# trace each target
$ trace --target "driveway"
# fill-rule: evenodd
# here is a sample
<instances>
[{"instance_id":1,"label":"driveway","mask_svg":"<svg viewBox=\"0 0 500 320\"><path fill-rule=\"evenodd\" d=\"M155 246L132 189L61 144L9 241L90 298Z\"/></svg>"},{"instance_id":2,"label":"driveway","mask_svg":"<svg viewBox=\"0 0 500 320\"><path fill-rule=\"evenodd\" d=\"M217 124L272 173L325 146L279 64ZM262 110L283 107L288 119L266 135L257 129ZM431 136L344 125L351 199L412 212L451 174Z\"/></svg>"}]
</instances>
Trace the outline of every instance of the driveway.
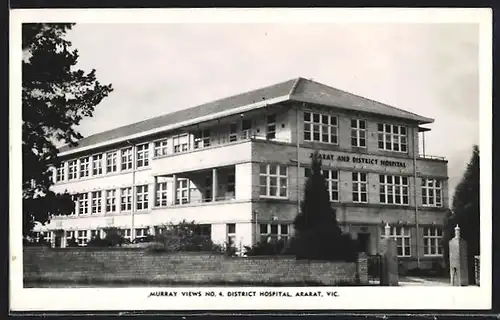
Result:
<instances>
[{"instance_id":1,"label":"driveway","mask_svg":"<svg viewBox=\"0 0 500 320\"><path fill-rule=\"evenodd\" d=\"M450 280L447 278L435 278L423 277L405 276L401 276L399 280L399 285L402 286L450 286Z\"/></svg>"}]
</instances>

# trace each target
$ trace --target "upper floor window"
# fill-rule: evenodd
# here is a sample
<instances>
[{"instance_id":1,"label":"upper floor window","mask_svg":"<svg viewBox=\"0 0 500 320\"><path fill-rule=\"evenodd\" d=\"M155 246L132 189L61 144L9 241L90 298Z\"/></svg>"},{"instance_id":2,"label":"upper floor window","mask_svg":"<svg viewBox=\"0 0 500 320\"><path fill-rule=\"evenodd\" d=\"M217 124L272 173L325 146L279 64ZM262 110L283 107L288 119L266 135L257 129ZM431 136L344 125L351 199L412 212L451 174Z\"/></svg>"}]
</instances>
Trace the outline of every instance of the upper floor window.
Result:
<instances>
[{"instance_id":1,"label":"upper floor window","mask_svg":"<svg viewBox=\"0 0 500 320\"><path fill-rule=\"evenodd\" d=\"M248 139L252 138L252 121L248 119L243 119L242 122L242 133L241 135L242 139Z\"/></svg>"},{"instance_id":2,"label":"upper floor window","mask_svg":"<svg viewBox=\"0 0 500 320\"><path fill-rule=\"evenodd\" d=\"M150 144L146 143L145 144L137 145L136 150L136 158L137 156L136 163L136 167L138 168L145 167L149 165L149 145Z\"/></svg>"},{"instance_id":3,"label":"upper floor window","mask_svg":"<svg viewBox=\"0 0 500 320\"><path fill-rule=\"evenodd\" d=\"M271 114L267 116L267 134L266 138L269 139L275 139L276 137L276 114Z\"/></svg>"},{"instance_id":4,"label":"upper floor window","mask_svg":"<svg viewBox=\"0 0 500 320\"><path fill-rule=\"evenodd\" d=\"M133 164L132 160L133 154L132 147L129 147L121 150L121 170L127 170L132 169L132 164Z\"/></svg>"},{"instance_id":5,"label":"upper floor window","mask_svg":"<svg viewBox=\"0 0 500 320\"><path fill-rule=\"evenodd\" d=\"M385 124L378 123L378 148L382 150L394 151L401 152L407 152L407 132L406 127L397 125Z\"/></svg>"},{"instance_id":6,"label":"upper floor window","mask_svg":"<svg viewBox=\"0 0 500 320\"><path fill-rule=\"evenodd\" d=\"M167 155L167 151L168 141L166 138L165 140L157 141L154 144L154 155L155 157Z\"/></svg>"},{"instance_id":7,"label":"upper floor window","mask_svg":"<svg viewBox=\"0 0 500 320\"><path fill-rule=\"evenodd\" d=\"M424 233L423 237L424 241L424 255L442 255L442 245L441 243L443 234L441 228L433 227L424 227Z\"/></svg>"},{"instance_id":8,"label":"upper floor window","mask_svg":"<svg viewBox=\"0 0 500 320\"><path fill-rule=\"evenodd\" d=\"M287 167L283 165L271 164L260 164L260 197L276 197L285 198L287 197L288 177Z\"/></svg>"},{"instance_id":9,"label":"upper floor window","mask_svg":"<svg viewBox=\"0 0 500 320\"><path fill-rule=\"evenodd\" d=\"M120 197L121 211L130 211L132 207L132 188L130 187L126 187L128 188L121 188L120 193L121 191Z\"/></svg>"},{"instance_id":10,"label":"upper floor window","mask_svg":"<svg viewBox=\"0 0 500 320\"><path fill-rule=\"evenodd\" d=\"M65 179L65 165L63 161L57 168L56 173L56 182L64 181Z\"/></svg>"},{"instance_id":11,"label":"upper floor window","mask_svg":"<svg viewBox=\"0 0 500 320\"><path fill-rule=\"evenodd\" d=\"M320 114L321 113L304 112L304 140L307 141L320 142L334 144L338 144L338 133L337 118L336 116Z\"/></svg>"},{"instance_id":12,"label":"upper floor window","mask_svg":"<svg viewBox=\"0 0 500 320\"><path fill-rule=\"evenodd\" d=\"M77 179L78 175L78 173L77 160L72 160L68 162L68 180L72 180Z\"/></svg>"},{"instance_id":13,"label":"upper floor window","mask_svg":"<svg viewBox=\"0 0 500 320\"><path fill-rule=\"evenodd\" d=\"M80 178L89 176L89 169L90 161L89 157L85 157L80 159Z\"/></svg>"},{"instance_id":14,"label":"upper floor window","mask_svg":"<svg viewBox=\"0 0 500 320\"><path fill-rule=\"evenodd\" d=\"M194 138L194 148L196 149L208 147L210 146L210 130L206 129L204 130L202 130L195 133Z\"/></svg>"},{"instance_id":15,"label":"upper floor window","mask_svg":"<svg viewBox=\"0 0 500 320\"><path fill-rule=\"evenodd\" d=\"M179 179L177 180L176 191L176 195L177 195L175 204L184 204L189 202L189 180L187 179Z\"/></svg>"},{"instance_id":16,"label":"upper floor window","mask_svg":"<svg viewBox=\"0 0 500 320\"><path fill-rule=\"evenodd\" d=\"M422 205L427 206L442 207L442 183L440 180L432 179L426 179L422 178Z\"/></svg>"},{"instance_id":17,"label":"upper floor window","mask_svg":"<svg viewBox=\"0 0 500 320\"><path fill-rule=\"evenodd\" d=\"M234 193L235 191L235 174L233 173L229 173L227 177L227 191L230 193Z\"/></svg>"},{"instance_id":18,"label":"upper floor window","mask_svg":"<svg viewBox=\"0 0 500 320\"><path fill-rule=\"evenodd\" d=\"M106 190L106 212L115 212L116 210L116 190L112 189L114 190Z\"/></svg>"},{"instance_id":19,"label":"upper floor window","mask_svg":"<svg viewBox=\"0 0 500 320\"><path fill-rule=\"evenodd\" d=\"M92 192L92 214L96 214L101 213L102 209L102 192L100 191L96 191Z\"/></svg>"},{"instance_id":20,"label":"upper floor window","mask_svg":"<svg viewBox=\"0 0 500 320\"><path fill-rule=\"evenodd\" d=\"M182 134L184 135L180 135L173 137L173 145L174 153L176 153L188 151L188 142L189 136L186 134Z\"/></svg>"},{"instance_id":21,"label":"upper floor window","mask_svg":"<svg viewBox=\"0 0 500 320\"><path fill-rule=\"evenodd\" d=\"M327 183L327 188L329 193L330 199L330 201L338 201L339 199L339 184L338 171L334 170L329 170L325 169L321 171ZM311 176L311 169L307 168L305 168L305 177L308 178Z\"/></svg>"},{"instance_id":22,"label":"upper floor window","mask_svg":"<svg viewBox=\"0 0 500 320\"><path fill-rule=\"evenodd\" d=\"M83 193L78 195L78 214L82 215L83 214L88 214L89 212L89 204L88 193Z\"/></svg>"},{"instance_id":23,"label":"upper floor window","mask_svg":"<svg viewBox=\"0 0 500 320\"><path fill-rule=\"evenodd\" d=\"M148 209L148 185L142 185L136 187L136 193L137 197L136 202L136 206L137 210L143 210Z\"/></svg>"},{"instance_id":24,"label":"upper floor window","mask_svg":"<svg viewBox=\"0 0 500 320\"><path fill-rule=\"evenodd\" d=\"M367 174L362 172L353 172L352 175L352 194L353 202L357 202L366 203L367 201Z\"/></svg>"},{"instance_id":25,"label":"upper floor window","mask_svg":"<svg viewBox=\"0 0 500 320\"><path fill-rule=\"evenodd\" d=\"M352 119L351 122L351 146L356 147L366 147L366 120Z\"/></svg>"},{"instance_id":26,"label":"upper floor window","mask_svg":"<svg viewBox=\"0 0 500 320\"><path fill-rule=\"evenodd\" d=\"M103 155L101 154L96 154L98 155L94 155L92 161L93 165L93 175L101 175L103 172Z\"/></svg>"},{"instance_id":27,"label":"upper floor window","mask_svg":"<svg viewBox=\"0 0 500 320\"><path fill-rule=\"evenodd\" d=\"M115 151L111 151L113 152L108 152L106 155L106 169L107 173L117 172L117 152Z\"/></svg>"},{"instance_id":28,"label":"upper floor window","mask_svg":"<svg viewBox=\"0 0 500 320\"><path fill-rule=\"evenodd\" d=\"M155 206L159 207L166 206L167 206L167 183L165 182L160 182L162 183L157 183L156 188L156 193Z\"/></svg>"},{"instance_id":29,"label":"upper floor window","mask_svg":"<svg viewBox=\"0 0 500 320\"><path fill-rule=\"evenodd\" d=\"M409 201L408 190L408 178L406 177L385 175L379 175L380 189L380 202L386 204L395 204L408 205Z\"/></svg>"}]
</instances>

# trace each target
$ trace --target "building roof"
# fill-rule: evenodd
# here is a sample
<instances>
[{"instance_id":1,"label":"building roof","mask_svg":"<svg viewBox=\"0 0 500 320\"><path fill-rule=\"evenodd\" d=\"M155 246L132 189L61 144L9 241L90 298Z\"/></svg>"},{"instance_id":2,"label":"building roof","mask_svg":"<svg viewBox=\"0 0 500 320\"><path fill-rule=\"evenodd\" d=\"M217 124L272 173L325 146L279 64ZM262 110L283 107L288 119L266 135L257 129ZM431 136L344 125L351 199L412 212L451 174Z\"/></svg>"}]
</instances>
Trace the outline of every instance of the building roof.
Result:
<instances>
[{"instance_id":1,"label":"building roof","mask_svg":"<svg viewBox=\"0 0 500 320\"><path fill-rule=\"evenodd\" d=\"M299 77L262 88L221 99L194 107L170 113L88 136L78 141L78 145L74 148L67 145L61 147L58 152L71 152L98 144L104 144L119 139L147 132L159 128L212 115L223 112L229 112L233 109L258 103L264 101L287 96L289 101L299 101L335 107L349 110L372 113L414 121L420 124L430 123L434 120L378 102L324 85L317 82Z\"/></svg>"}]
</instances>

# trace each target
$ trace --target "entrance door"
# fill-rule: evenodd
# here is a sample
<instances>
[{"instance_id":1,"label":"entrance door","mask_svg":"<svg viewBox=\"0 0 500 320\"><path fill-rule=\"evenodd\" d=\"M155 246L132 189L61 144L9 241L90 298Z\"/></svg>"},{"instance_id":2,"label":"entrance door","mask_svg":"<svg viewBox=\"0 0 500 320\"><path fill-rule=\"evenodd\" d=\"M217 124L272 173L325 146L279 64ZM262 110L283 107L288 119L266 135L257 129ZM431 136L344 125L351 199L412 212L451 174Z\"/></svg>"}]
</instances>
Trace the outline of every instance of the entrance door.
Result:
<instances>
[{"instance_id":1,"label":"entrance door","mask_svg":"<svg viewBox=\"0 0 500 320\"><path fill-rule=\"evenodd\" d=\"M55 242L54 246L57 248L61 248L62 246L62 236L60 235L56 235L55 238Z\"/></svg>"},{"instance_id":2,"label":"entrance door","mask_svg":"<svg viewBox=\"0 0 500 320\"><path fill-rule=\"evenodd\" d=\"M358 241L359 251L362 252L368 253L370 250L370 233L358 233Z\"/></svg>"}]
</instances>

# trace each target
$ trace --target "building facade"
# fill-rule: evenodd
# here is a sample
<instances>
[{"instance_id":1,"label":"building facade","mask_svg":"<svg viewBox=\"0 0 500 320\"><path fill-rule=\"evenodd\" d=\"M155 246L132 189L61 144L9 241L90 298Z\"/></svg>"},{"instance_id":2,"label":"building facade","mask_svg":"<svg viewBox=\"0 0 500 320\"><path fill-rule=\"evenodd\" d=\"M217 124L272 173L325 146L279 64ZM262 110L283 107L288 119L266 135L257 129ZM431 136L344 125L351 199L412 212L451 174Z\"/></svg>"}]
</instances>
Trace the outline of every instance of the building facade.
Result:
<instances>
[{"instance_id":1,"label":"building facade","mask_svg":"<svg viewBox=\"0 0 500 320\"><path fill-rule=\"evenodd\" d=\"M80 140L78 146L61 148L59 154L62 164L54 170L54 192L70 192L75 198L75 212L69 216L54 216L47 225L37 225L35 231L43 233L56 247L65 247L68 238L75 238L81 246L108 227L122 228L126 237L132 240L154 234L167 223L185 220L200 224L200 232L210 236L214 242L223 242L230 237L238 247L253 244L264 238L288 238L293 232L292 222L298 211L310 165L311 154L317 150L321 155L331 201L342 229L358 240L363 250L370 254L376 253L385 224L389 224L398 245L398 255L406 263L424 268L441 255L440 239L448 200L447 161L441 157L430 157L419 151L419 141L429 129L420 126L433 120L302 78L288 81L94 135Z\"/></svg>"}]
</instances>

